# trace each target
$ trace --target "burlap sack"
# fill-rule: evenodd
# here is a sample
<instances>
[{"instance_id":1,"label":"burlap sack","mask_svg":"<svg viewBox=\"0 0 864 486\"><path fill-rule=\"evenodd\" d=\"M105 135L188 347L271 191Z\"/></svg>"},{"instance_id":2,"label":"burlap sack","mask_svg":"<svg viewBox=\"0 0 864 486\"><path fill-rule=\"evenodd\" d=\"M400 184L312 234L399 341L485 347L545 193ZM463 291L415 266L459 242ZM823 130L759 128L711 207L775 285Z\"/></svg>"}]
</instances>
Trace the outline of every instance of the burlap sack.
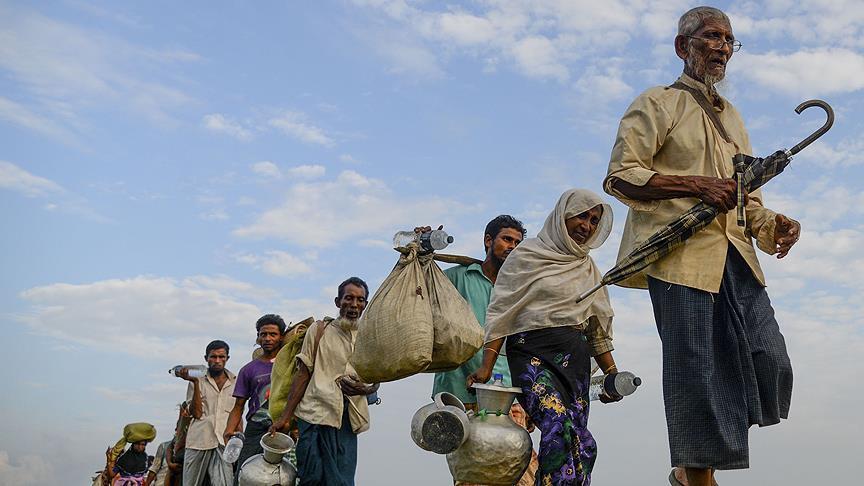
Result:
<instances>
[{"instance_id":1,"label":"burlap sack","mask_svg":"<svg viewBox=\"0 0 864 486\"><path fill-rule=\"evenodd\" d=\"M456 368L471 358L483 346L483 330L468 304L444 273L432 259L432 255L420 256L429 295L429 302L431 306L434 335L432 361L425 372L447 371Z\"/></svg>"},{"instance_id":2,"label":"burlap sack","mask_svg":"<svg viewBox=\"0 0 864 486\"><path fill-rule=\"evenodd\" d=\"M283 345L276 357L271 370L271 384L268 410L272 420L277 421L280 417L287 403L288 396L294 376L297 370L297 362L296 357L301 350L308 327L315 321L314 317L310 317L293 326L283 338Z\"/></svg>"},{"instance_id":3,"label":"burlap sack","mask_svg":"<svg viewBox=\"0 0 864 486\"><path fill-rule=\"evenodd\" d=\"M407 255L402 255L397 264L372 298L362 316L351 361L362 382L371 383L394 381L424 371L432 361L434 331L429 296L422 268L417 258L416 246L412 244Z\"/></svg>"},{"instance_id":4,"label":"burlap sack","mask_svg":"<svg viewBox=\"0 0 864 486\"><path fill-rule=\"evenodd\" d=\"M116 443L111 452L111 462L115 461L124 450L127 443L133 443L141 441L151 441L155 439L156 435L156 430L154 426L148 423L132 423L125 426L123 432L123 437Z\"/></svg>"}]
</instances>

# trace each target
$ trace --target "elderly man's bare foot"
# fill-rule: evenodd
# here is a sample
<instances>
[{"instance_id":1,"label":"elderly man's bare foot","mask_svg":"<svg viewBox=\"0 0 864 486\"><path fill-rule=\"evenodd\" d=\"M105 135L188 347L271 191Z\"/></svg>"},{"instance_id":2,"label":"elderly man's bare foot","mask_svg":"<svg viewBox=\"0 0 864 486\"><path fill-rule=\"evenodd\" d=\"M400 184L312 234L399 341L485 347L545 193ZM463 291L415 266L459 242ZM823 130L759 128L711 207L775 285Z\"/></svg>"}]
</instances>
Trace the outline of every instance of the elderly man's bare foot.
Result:
<instances>
[{"instance_id":1,"label":"elderly man's bare foot","mask_svg":"<svg viewBox=\"0 0 864 486\"><path fill-rule=\"evenodd\" d=\"M679 467L674 467L670 473L669 480L670 484L674 486L689 486L686 477L686 473L684 469Z\"/></svg>"},{"instance_id":2,"label":"elderly man's bare foot","mask_svg":"<svg viewBox=\"0 0 864 486\"><path fill-rule=\"evenodd\" d=\"M686 475L686 469L679 467L675 467L670 473L669 480L670 484L674 486L689 486ZM712 472L712 482L713 486L718 486L716 481L713 477L713 469Z\"/></svg>"}]
</instances>

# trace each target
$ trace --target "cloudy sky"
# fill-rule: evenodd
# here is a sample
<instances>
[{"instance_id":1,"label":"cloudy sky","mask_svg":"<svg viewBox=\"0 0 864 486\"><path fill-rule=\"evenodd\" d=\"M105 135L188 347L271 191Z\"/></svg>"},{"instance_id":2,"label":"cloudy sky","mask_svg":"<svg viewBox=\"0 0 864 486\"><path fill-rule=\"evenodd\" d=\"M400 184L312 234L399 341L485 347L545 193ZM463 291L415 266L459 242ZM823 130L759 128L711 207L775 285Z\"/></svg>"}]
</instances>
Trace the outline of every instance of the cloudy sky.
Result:
<instances>
[{"instance_id":1,"label":"cloudy sky","mask_svg":"<svg viewBox=\"0 0 864 486\"><path fill-rule=\"evenodd\" d=\"M4 397L0 402L0 485L85 484L127 422L152 421L166 441L186 386L165 372L176 363L198 363L207 342L218 337L232 344L231 370L250 359L256 317L273 311L292 321L331 313L337 283L356 274L377 288L396 258L387 243L395 231L421 224L444 224L456 238L455 252L481 256L483 225L500 212L518 216L534 234L562 190L576 186L599 191L620 114L644 88L673 82L682 68L671 47L678 15L695 4L686 0L532 1L331 0L316 2L110 2L67 0L41 3L0 1L0 259L0 342ZM829 100L838 114L835 127L764 189L768 206L802 221L803 237L786 260L761 258L797 375L790 421L752 433L750 471L721 473L720 484L826 484L858 474L861 426L860 356L864 353L864 255L864 202L862 174L864 87L864 4L857 0L721 1L744 48L732 58L724 91L744 115L757 156L794 144L824 122L822 111L792 112L803 99ZM643 376L645 386L621 404L594 407L590 425L601 447L594 482L609 485L662 484L670 467L660 392L659 347L647 292L614 289L617 362ZM374 408L372 430L360 437L359 485L450 484L445 460L415 447L408 435L410 416L428 397L432 377L421 375L382 387L383 405ZM623 206L613 202L618 222L613 236L594 256L603 268L611 267L620 237Z\"/></svg>"}]
</instances>

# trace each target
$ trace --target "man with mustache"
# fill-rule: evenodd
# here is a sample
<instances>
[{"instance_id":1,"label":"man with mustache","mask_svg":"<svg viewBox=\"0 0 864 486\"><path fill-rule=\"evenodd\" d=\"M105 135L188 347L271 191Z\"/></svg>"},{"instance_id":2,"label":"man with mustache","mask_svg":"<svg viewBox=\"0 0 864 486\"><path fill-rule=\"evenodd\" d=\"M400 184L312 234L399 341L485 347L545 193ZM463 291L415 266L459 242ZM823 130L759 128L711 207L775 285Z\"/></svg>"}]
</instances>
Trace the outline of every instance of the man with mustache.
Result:
<instances>
[{"instance_id":1,"label":"man with mustache","mask_svg":"<svg viewBox=\"0 0 864 486\"><path fill-rule=\"evenodd\" d=\"M800 237L800 223L763 207L761 191L753 191L745 201L746 226L738 226L735 210L737 202L732 157L737 153L753 153L740 115L730 102L718 94L715 85L724 79L727 64L741 45L734 37L730 21L722 11L711 7L696 7L681 16L674 44L676 53L684 62L683 75L671 86L650 88L633 102L621 120L603 188L629 207L619 258L701 200L722 210L718 218L667 256L648 266L644 271L620 283L624 286L649 289L663 351L663 389L672 467L669 480L672 485L711 486L715 470L749 468L748 427L772 425L788 416L792 385L792 370L784 341L765 289L765 280L754 250L753 239L762 251L783 258Z\"/></svg>"},{"instance_id":2,"label":"man with mustache","mask_svg":"<svg viewBox=\"0 0 864 486\"><path fill-rule=\"evenodd\" d=\"M500 269L510 252L514 250L525 237L526 231L520 221L509 215L499 215L487 223L484 233L484 258L483 262L454 266L443 271L472 309L479 323L484 327L486 320L486 311L489 304L493 287ZM483 352L482 348L470 359L454 370L435 373L432 396L440 392L447 392L456 396L470 409L476 410L476 396L465 388L466 378L483 365ZM495 361L493 373L502 375L505 386L512 386L510 372L506 357L502 356ZM524 476L520 479L518 486L534 484L534 474L537 468L536 453ZM518 403L514 403L510 413L514 420L525 428L527 415ZM414 230L418 232L430 231L432 227L421 227Z\"/></svg>"},{"instance_id":3,"label":"man with mustache","mask_svg":"<svg viewBox=\"0 0 864 486\"><path fill-rule=\"evenodd\" d=\"M298 486L311 485L353 486L357 460L357 434L369 430L369 413L366 395L376 392L378 384L368 385L361 382L349 360L353 352L359 320L368 300L368 285L358 277L351 277L340 284L335 302L340 317L315 322L307 330L302 347L296 358L299 362L282 416L269 428L271 433L278 431L286 432L292 418L297 417L299 436L296 452L299 481Z\"/></svg>"}]
</instances>

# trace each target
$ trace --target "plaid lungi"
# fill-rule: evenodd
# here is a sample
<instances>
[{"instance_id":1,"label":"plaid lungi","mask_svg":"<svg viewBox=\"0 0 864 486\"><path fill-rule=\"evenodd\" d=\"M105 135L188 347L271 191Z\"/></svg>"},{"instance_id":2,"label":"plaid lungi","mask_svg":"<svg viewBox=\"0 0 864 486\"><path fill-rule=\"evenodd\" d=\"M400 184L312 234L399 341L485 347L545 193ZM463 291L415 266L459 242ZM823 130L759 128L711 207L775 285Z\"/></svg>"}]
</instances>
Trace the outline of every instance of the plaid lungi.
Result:
<instances>
[{"instance_id":1,"label":"plaid lungi","mask_svg":"<svg viewBox=\"0 0 864 486\"><path fill-rule=\"evenodd\" d=\"M672 466L723 469L749 468L748 427L753 424L764 426L775 424L788 417L792 387L792 371L784 340L777 323L767 293L754 277L749 267L734 247L729 244L722 282L718 295L649 277L649 289L663 352L663 391Z\"/></svg>"}]
</instances>

